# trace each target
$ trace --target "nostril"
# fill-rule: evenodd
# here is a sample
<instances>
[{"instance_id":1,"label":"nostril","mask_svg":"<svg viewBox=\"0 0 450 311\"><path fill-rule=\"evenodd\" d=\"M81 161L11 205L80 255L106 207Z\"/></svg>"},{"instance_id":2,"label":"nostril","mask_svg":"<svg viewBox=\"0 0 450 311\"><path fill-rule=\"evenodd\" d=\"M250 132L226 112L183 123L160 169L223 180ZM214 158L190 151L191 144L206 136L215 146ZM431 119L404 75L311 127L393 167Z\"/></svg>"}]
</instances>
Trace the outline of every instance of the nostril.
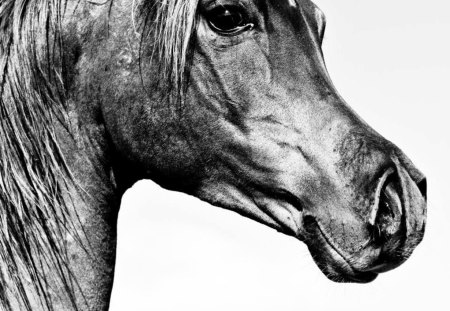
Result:
<instances>
[{"instance_id":1,"label":"nostril","mask_svg":"<svg viewBox=\"0 0 450 311\"><path fill-rule=\"evenodd\" d=\"M399 188L400 190L399 182L397 174L393 173L386 180L381 190L379 202L379 207L378 216L388 215L394 218L395 217L402 214L401 204L401 200L399 194Z\"/></svg>"},{"instance_id":2,"label":"nostril","mask_svg":"<svg viewBox=\"0 0 450 311\"><path fill-rule=\"evenodd\" d=\"M388 236L394 235L398 229L402 213L401 202L399 195L397 191L396 181L392 174L391 177L387 179L385 184L381 191L379 203L378 213L375 221L376 225L380 227L381 232Z\"/></svg>"},{"instance_id":3,"label":"nostril","mask_svg":"<svg viewBox=\"0 0 450 311\"><path fill-rule=\"evenodd\" d=\"M418 188L422 195L426 202L427 198L427 182L426 178L424 178L419 182L417 184Z\"/></svg>"},{"instance_id":4,"label":"nostril","mask_svg":"<svg viewBox=\"0 0 450 311\"><path fill-rule=\"evenodd\" d=\"M310 215L305 215L303 219L303 223L306 227L307 226L315 225L316 222L314 217Z\"/></svg>"},{"instance_id":5,"label":"nostril","mask_svg":"<svg viewBox=\"0 0 450 311\"><path fill-rule=\"evenodd\" d=\"M381 221L385 218L395 217L395 214L393 210L393 204L391 200L389 198L393 196L389 196L388 191L389 191L387 186L384 186L382 190L380 195L378 211L376 219L376 223L380 222Z\"/></svg>"},{"instance_id":6,"label":"nostril","mask_svg":"<svg viewBox=\"0 0 450 311\"><path fill-rule=\"evenodd\" d=\"M316 221L314 217L310 215L305 215L303 218L303 227L304 227L306 231L310 231L311 229L315 228L316 224Z\"/></svg>"},{"instance_id":7,"label":"nostril","mask_svg":"<svg viewBox=\"0 0 450 311\"><path fill-rule=\"evenodd\" d=\"M373 240L381 244L385 242L399 231L401 227L401 221L403 212L402 209L402 203L399 192L401 188L400 185L399 177L394 169L388 169L380 180L377 188L376 197L373 208L370 224L373 230Z\"/></svg>"}]
</instances>

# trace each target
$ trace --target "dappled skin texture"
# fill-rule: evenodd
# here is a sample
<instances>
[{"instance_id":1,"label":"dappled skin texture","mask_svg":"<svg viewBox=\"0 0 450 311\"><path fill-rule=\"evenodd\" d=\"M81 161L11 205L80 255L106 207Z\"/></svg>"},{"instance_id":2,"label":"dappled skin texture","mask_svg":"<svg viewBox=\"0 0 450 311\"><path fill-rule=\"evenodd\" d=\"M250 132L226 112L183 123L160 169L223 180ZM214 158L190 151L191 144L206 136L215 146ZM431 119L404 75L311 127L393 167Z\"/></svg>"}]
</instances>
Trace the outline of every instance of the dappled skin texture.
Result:
<instances>
[{"instance_id":1,"label":"dappled skin texture","mask_svg":"<svg viewBox=\"0 0 450 311\"><path fill-rule=\"evenodd\" d=\"M244 0L200 1L197 9L196 26L191 38L192 56L189 68L187 84L182 102L167 102L159 91L158 68L151 58L152 43L141 33L139 15L133 14L130 1L118 0L109 5L98 6L81 1L76 10L67 14L64 25L64 36L72 56L65 78L69 90L70 114L77 129L74 135L78 144L72 144L63 134L60 138L63 150L76 177L88 191L90 201L84 206L86 234L101 265L87 265L88 259L74 259L74 269L92 310L107 310L113 275L116 220L120 195L140 178L152 179L167 188L194 195L217 206L229 209L304 241L308 246L314 259L325 274L334 281L369 282L379 273L393 268L405 261L422 238L425 222L425 178L398 148L375 132L350 109L336 91L326 70L321 49L325 18L311 1L265 0ZM251 27L235 35L223 35L213 30L206 17L208 12L219 5L238 5L248 16ZM81 252L74 246L74 253Z\"/></svg>"}]
</instances>

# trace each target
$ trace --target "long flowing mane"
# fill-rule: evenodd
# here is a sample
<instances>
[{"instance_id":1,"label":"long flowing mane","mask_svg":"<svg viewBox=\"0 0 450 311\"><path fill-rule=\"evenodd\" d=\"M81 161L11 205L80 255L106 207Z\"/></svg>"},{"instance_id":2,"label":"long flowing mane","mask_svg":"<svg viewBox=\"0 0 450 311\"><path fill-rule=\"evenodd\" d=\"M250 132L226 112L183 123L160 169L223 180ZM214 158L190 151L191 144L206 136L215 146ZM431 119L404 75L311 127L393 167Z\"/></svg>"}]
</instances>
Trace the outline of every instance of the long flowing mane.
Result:
<instances>
[{"instance_id":1,"label":"long flowing mane","mask_svg":"<svg viewBox=\"0 0 450 311\"><path fill-rule=\"evenodd\" d=\"M74 180L58 144L55 124L59 123L69 128L66 103L67 91L67 66L75 66L65 52L66 45L71 43L64 41L62 26L67 0L2 0L0 4L0 308L9 311L20 309L31 310L34 302L39 301L44 310L54 310L50 292L53 287L63 288L74 309L78 309L75 299L76 283L69 267L65 242L69 234L76 238L77 221L66 189L73 189ZM195 24L195 13L198 0L148 0L138 7L142 42L149 39L152 43L150 54L155 63L159 65L160 84L175 94L179 94L185 81L185 73L188 66L191 37ZM30 293L30 286L34 292Z\"/></svg>"}]
</instances>

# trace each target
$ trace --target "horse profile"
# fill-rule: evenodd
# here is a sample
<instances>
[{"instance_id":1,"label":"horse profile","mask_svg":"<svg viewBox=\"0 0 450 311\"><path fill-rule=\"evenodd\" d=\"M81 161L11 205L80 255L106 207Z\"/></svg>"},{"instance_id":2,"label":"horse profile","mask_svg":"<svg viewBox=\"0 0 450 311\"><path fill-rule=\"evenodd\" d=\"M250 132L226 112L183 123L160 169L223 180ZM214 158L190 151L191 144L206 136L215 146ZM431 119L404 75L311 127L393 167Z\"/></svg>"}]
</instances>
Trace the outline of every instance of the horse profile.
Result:
<instances>
[{"instance_id":1,"label":"horse profile","mask_svg":"<svg viewBox=\"0 0 450 311\"><path fill-rule=\"evenodd\" d=\"M0 9L0 310L107 310L113 283L117 219L122 194L138 180L151 179L168 189L185 192L217 206L231 210L299 239L307 245L315 262L328 278L337 282L371 282L380 273L393 269L405 261L422 239L426 220L426 179L398 147L382 137L350 109L333 86L326 69L321 48L325 27L324 14L308 0L2 0Z\"/></svg>"}]
</instances>

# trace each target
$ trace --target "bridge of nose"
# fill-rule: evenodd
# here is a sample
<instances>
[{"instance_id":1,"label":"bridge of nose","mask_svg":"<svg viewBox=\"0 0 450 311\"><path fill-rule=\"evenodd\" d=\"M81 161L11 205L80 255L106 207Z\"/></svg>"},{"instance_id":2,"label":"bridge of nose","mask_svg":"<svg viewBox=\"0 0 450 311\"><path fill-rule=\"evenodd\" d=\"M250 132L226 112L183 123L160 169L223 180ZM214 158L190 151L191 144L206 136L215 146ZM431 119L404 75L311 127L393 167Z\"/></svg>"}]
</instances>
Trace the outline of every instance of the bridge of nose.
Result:
<instances>
[{"instance_id":1,"label":"bridge of nose","mask_svg":"<svg viewBox=\"0 0 450 311\"><path fill-rule=\"evenodd\" d=\"M302 77L302 79L292 79L292 77L298 77L306 75L310 75L314 78L321 76L326 77L327 75L320 44L321 29L323 21L316 18L316 9L311 2L305 1L272 0L267 10L265 26L268 37L268 45L271 64L276 75L278 73L277 81L285 77L282 84L288 86L292 85L295 88L296 81L308 81ZM293 6L291 2L299 2L298 6Z\"/></svg>"},{"instance_id":2,"label":"bridge of nose","mask_svg":"<svg viewBox=\"0 0 450 311\"><path fill-rule=\"evenodd\" d=\"M326 69L320 45L320 19L315 18L317 9L310 1L278 1L272 1L272 8L275 12L268 15L269 20L267 32L269 65L271 74L271 83L265 97L272 106L277 107L280 120L285 123L286 116L281 116L288 114L291 120L289 126L297 127L298 131L305 137L318 138L330 146L349 131L360 133L364 136L367 132L374 133L358 116L354 112L342 99L334 87ZM334 150L326 150L329 155ZM292 3L299 3L296 8ZM290 23L285 22L290 19Z\"/></svg>"}]
</instances>

